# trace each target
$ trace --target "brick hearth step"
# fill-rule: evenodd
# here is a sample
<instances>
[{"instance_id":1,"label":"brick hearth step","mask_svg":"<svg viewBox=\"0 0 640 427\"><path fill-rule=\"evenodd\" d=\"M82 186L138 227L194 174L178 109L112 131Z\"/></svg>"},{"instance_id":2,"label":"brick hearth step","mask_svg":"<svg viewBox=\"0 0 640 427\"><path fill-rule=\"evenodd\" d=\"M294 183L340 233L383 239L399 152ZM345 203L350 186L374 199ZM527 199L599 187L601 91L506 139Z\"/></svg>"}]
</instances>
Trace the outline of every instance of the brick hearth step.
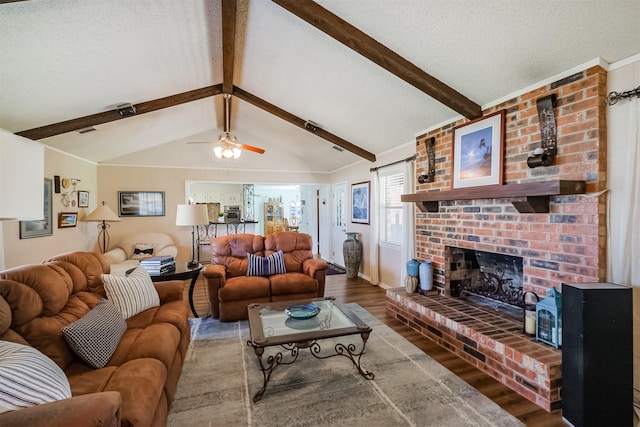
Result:
<instances>
[{"instance_id":1,"label":"brick hearth step","mask_svg":"<svg viewBox=\"0 0 640 427\"><path fill-rule=\"evenodd\" d=\"M560 390L561 386L561 351L536 341L522 333L522 322L511 318L503 314L483 309L456 298L438 295L408 294L404 288L387 289L385 305L388 312L402 322L488 374L532 402L550 412L561 408Z\"/></svg>"}]
</instances>

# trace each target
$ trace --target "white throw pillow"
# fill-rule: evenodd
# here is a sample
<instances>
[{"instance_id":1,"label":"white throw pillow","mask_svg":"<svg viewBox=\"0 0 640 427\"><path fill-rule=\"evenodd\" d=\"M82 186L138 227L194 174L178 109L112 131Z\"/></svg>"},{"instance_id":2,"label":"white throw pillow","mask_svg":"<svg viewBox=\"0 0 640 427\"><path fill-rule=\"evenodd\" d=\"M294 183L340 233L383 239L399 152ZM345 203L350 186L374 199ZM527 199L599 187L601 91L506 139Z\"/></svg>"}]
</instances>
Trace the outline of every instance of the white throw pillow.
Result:
<instances>
[{"instance_id":1,"label":"white throw pillow","mask_svg":"<svg viewBox=\"0 0 640 427\"><path fill-rule=\"evenodd\" d=\"M136 243L134 246L133 253L131 258L135 260L140 260L153 257L154 255L154 244Z\"/></svg>"},{"instance_id":2,"label":"white throw pillow","mask_svg":"<svg viewBox=\"0 0 640 427\"><path fill-rule=\"evenodd\" d=\"M74 353L89 365L95 368L101 368L105 366L115 351L127 327L123 315L115 305L106 299L101 299L95 307L79 319L62 328L62 332L65 340Z\"/></svg>"},{"instance_id":3,"label":"white throw pillow","mask_svg":"<svg viewBox=\"0 0 640 427\"><path fill-rule=\"evenodd\" d=\"M127 319L141 312L150 308L160 306L160 301L159 296L148 272L143 267L137 267L127 276L122 276L106 274L101 275L108 300L112 302L121 312L126 320Z\"/></svg>"},{"instance_id":4,"label":"white throw pillow","mask_svg":"<svg viewBox=\"0 0 640 427\"><path fill-rule=\"evenodd\" d=\"M68 380L61 368L52 360L36 349L25 345L7 341L0 341L0 413L64 399L72 397Z\"/></svg>"}]
</instances>

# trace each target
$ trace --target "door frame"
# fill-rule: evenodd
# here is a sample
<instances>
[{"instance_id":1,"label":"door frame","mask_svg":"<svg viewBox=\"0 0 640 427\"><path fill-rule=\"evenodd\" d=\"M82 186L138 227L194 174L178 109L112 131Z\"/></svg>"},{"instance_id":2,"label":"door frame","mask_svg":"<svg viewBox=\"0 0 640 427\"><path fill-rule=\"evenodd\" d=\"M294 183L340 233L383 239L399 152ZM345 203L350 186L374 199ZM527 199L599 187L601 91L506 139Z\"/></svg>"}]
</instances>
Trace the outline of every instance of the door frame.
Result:
<instances>
[{"instance_id":1,"label":"door frame","mask_svg":"<svg viewBox=\"0 0 640 427\"><path fill-rule=\"evenodd\" d=\"M347 214L348 210L347 183L345 180L331 185L331 252L330 261L340 266L344 267L344 260L342 252L342 245L345 239L347 228ZM342 218L338 218L341 214Z\"/></svg>"}]
</instances>

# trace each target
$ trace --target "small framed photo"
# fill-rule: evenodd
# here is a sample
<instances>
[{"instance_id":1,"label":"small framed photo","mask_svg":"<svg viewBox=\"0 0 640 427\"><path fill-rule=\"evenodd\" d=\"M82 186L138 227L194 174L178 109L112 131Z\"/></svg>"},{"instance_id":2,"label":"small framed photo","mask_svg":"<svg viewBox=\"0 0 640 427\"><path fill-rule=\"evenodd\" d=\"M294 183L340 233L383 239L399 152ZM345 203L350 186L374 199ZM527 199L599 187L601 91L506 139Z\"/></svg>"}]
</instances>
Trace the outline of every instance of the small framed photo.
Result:
<instances>
[{"instance_id":1,"label":"small framed photo","mask_svg":"<svg viewBox=\"0 0 640 427\"><path fill-rule=\"evenodd\" d=\"M123 217L159 216L165 216L165 193L161 191L118 191L118 205L119 209L118 216Z\"/></svg>"},{"instance_id":2,"label":"small framed photo","mask_svg":"<svg viewBox=\"0 0 640 427\"><path fill-rule=\"evenodd\" d=\"M503 183L503 162L505 110L497 112L454 128L453 153L453 172L452 189L501 184Z\"/></svg>"},{"instance_id":3,"label":"small framed photo","mask_svg":"<svg viewBox=\"0 0 640 427\"><path fill-rule=\"evenodd\" d=\"M352 202L351 207L351 222L353 223L370 224L370 199L369 195L370 187L370 181L352 184L351 189Z\"/></svg>"},{"instance_id":4,"label":"small framed photo","mask_svg":"<svg viewBox=\"0 0 640 427\"><path fill-rule=\"evenodd\" d=\"M59 212L58 228L67 228L76 227L77 223L77 221L78 213L61 212L60 214Z\"/></svg>"},{"instance_id":5,"label":"small framed photo","mask_svg":"<svg viewBox=\"0 0 640 427\"><path fill-rule=\"evenodd\" d=\"M87 191L78 191L78 207L80 208L84 208L89 207L89 192Z\"/></svg>"}]
</instances>

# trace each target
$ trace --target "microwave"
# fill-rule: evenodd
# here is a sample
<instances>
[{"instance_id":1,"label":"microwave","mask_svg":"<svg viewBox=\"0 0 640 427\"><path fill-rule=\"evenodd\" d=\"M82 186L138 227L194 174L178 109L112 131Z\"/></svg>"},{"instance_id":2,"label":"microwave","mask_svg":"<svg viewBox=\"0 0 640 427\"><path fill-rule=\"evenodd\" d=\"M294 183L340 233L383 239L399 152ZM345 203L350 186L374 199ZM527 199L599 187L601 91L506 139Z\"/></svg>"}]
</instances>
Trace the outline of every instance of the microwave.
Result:
<instances>
[{"instance_id":1,"label":"microwave","mask_svg":"<svg viewBox=\"0 0 640 427\"><path fill-rule=\"evenodd\" d=\"M229 205L224 207L224 212L227 220L240 220L241 216L241 210L240 206L236 205Z\"/></svg>"}]
</instances>

